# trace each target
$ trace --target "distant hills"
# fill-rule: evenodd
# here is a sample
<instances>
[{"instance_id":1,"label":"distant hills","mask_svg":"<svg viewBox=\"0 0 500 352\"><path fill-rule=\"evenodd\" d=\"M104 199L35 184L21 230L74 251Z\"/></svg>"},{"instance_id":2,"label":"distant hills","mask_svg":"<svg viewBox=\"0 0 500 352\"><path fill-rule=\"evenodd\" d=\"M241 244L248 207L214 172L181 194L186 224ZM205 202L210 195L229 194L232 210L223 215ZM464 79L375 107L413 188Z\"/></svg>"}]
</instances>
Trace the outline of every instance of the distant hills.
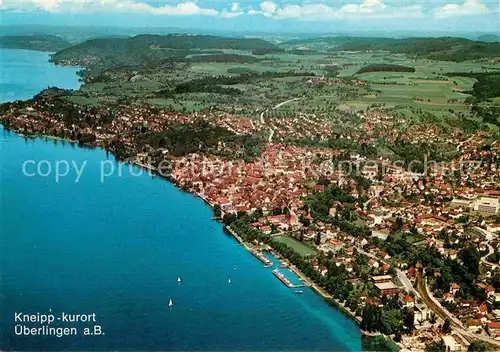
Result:
<instances>
[{"instance_id":1,"label":"distant hills","mask_svg":"<svg viewBox=\"0 0 500 352\"><path fill-rule=\"evenodd\" d=\"M378 50L387 51L393 53L402 53L435 60L458 61L472 60L481 58L500 57L500 43L491 43L483 41L474 41L469 39L448 37L436 38L408 38L404 39L384 38L352 37L318 37L318 38L294 40L283 43L280 45L291 47L304 46L321 48L332 52L339 51L374 51Z\"/></svg>"},{"instance_id":2,"label":"distant hills","mask_svg":"<svg viewBox=\"0 0 500 352\"><path fill-rule=\"evenodd\" d=\"M57 36L53 35L18 35L14 36L4 36L0 37L0 48L22 49L31 50L52 52L56 52L67 48L71 46L71 44L63 39Z\"/></svg>"},{"instance_id":3,"label":"distant hills","mask_svg":"<svg viewBox=\"0 0 500 352\"><path fill-rule=\"evenodd\" d=\"M500 35L494 34L486 34L478 37L479 42L480 41L487 42L500 42Z\"/></svg>"},{"instance_id":4,"label":"distant hills","mask_svg":"<svg viewBox=\"0 0 500 352\"><path fill-rule=\"evenodd\" d=\"M279 49L276 45L260 39L253 38L249 39L243 38L227 38L205 35L174 34L166 35L151 35L147 34L126 38L104 38L92 39L60 51L53 55L51 60L57 64L69 64L83 66L89 68L84 74L90 76L96 76L108 69L124 66L154 68L166 61L187 61L186 56L194 54L202 54L207 51L230 49L244 51L274 51ZM246 62L253 58L248 56ZM241 62L240 58L235 62Z\"/></svg>"},{"instance_id":5,"label":"distant hills","mask_svg":"<svg viewBox=\"0 0 500 352\"><path fill-rule=\"evenodd\" d=\"M477 41L463 38L446 37L436 38L407 38L403 39L337 36L291 40L277 45L258 38L245 38L223 37L207 35L173 34L163 35L144 34L131 37L121 36L109 36L100 38L90 39L73 46L59 36L51 35L17 35L0 37L0 47L58 52L52 57L55 63L70 62L81 64L90 57L100 62L105 58L108 63L130 65L150 61L155 62L172 58L183 59L186 55L205 50L221 50L228 49L250 51L257 55L273 53L285 50L300 53L313 53L317 51L335 52L340 51L386 51L435 60L459 61L500 57L500 36L494 34L480 35Z\"/></svg>"},{"instance_id":6,"label":"distant hills","mask_svg":"<svg viewBox=\"0 0 500 352\"><path fill-rule=\"evenodd\" d=\"M277 50L277 46L261 39L227 38L204 35L177 35L173 34L164 36L160 35L140 35L128 38L102 38L89 40L57 53L54 57L54 61L77 58L83 55L95 55L99 56L108 55L112 56L129 54L134 54L140 52L145 55L152 51L171 50L208 49L213 49L256 50Z\"/></svg>"}]
</instances>

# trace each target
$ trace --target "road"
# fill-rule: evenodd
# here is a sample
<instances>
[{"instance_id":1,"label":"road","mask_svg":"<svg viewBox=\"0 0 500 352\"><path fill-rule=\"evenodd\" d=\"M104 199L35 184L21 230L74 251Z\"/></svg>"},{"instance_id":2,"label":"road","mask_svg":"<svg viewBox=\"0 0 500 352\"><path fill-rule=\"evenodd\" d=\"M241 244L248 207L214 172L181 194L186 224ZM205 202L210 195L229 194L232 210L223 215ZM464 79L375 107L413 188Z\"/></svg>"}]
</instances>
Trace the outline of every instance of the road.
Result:
<instances>
[{"instance_id":1,"label":"road","mask_svg":"<svg viewBox=\"0 0 500 352\"><path fill-rule=\"evenodd\" d=\"M278 108L284 105L294 101L302 99L303 98L294 98L285 101L278 104L272 108L273 110ZM260 122L264 125L265 125L265 121L264 116L269 110L270 109L267 109L261 113L260 116ZM270 143L271 142L275 132L270 126L269 128L270 134L268 138L268 142Z\"/></svg>"},{"instance_id":2,"label":"road","mask_svg":"<svg viewBox=\"0 0 500 352\"><path fill-rule=\"evenodd\" d=\"M480 259L483 264L487 266L491 266L494 264L487 261L486 262L486 258L494 252L494 249L490 244L488 240L486 240L486 244L488 248L488 254L487 254ZM476 226L474 226L473 229L483 234L487 237L494 238L492 239L497 239L498 235L496 234Z\"/></svg>"},{"instance_id":3,"label":"road","mask_svg":"<svg viewBox=\"0 0 500 352\"><path fill-rule=\"evenodd\" d=\"M421 297L418 291L413 288L413 286L408 278L404 272L398 269L396 269L396 271L398 278L400 281L405 287L409 292L413 292L414 293L416 297L421 299Z\"/></svg>"},{"instance_id":4,"label":"road","mask_svg":"<svg viewBox=\"0 0 500 352\"><path fill-rule=\"evenodd\" d=\"M271 127L270 129L270 134L268 138L268 141L270 144L274 135L274 131L275 132Z\"/></svg>"},{"instance_id":5,"label":"road","mask_svg":"<svg viewBox=\"0 0 500 352\"><path fill-rule=\"evenodd\" d=\"M419 292L416 290L414 288L410 281L407 277L405 273L399 269L396 269L396 271L398 278L406 289L409 291L407 292L413 292L417 298L421 298ZM359 247L356 247L358 252L377 260L383 263L383 264L387 264L385 261L370 253L366 252Z\"/></svg>"},{"instance_id":6,"label":"road","mask_svg":"<svg viewBox=\"0 0 500 352\"><path fill-rule=\"evenodd\" d=\"M482 233L486 236L490 236L495 239L499 238L498 237L498 235L494 233L481 228L476 226L474 226L473 229L478 231Z\"/></svg>"},{"instance_id":7,"label":"road","mask_svg":"<svg viewBox=\"0 0 500 352\"><path fill-rule=\"evenodd\" d=\"M468 142L474 138L476 136L474 135L472 136L466 140L461 142L457 145L456 150L457 152L461 150L459 149L463 146L462 145Z\"/></svg>"},{"instance_id":8,"label":"road","mask_svg":"<svg viewBox=\"0 0 500 352\"><path fill-rule=\"evenodd\" d=\"M467 330L457 318L452 314L443 309L437 300L429 293L422 277L421 273L417 273L417 287L420 294L422 298L425 303L437 316L443 320L447 318L449 319L451 328L457 333L465 337L470 341L475 339L484 341L500 348L500 341L491 338L483 335L479 335L471 332Z\"/></svg>"},{"instance_id":9,"label":"road","mask_svg":"<svg viewBox=\"0 0 500 352\"><path fill-rule=\"evenodd\" d=\"M446 311L434 297L428 291L426 286L423 281L421 273L417 273L417 290L415 290L406 276L401 270L397 269L397 275L402 284L411 292L415 292L417 297L419 297L425 305L435 313L438 317L444 321L447 317L450 321L450 325L456 332L465 337L470 341L476 339L484 341L494 345L500 347L500 341L481 335L475 334L467 330L457 318L452 314ZM378 260L383 263L386 263L379 258L371 254L364 251L358 247L356 247L359 253L361 253Z\"/></svg>"},{"instance_id":10,"label":"road","mask_svg":"<svg viewBox=\"0 0 500 352\"><path fill-rule=\"evenodd\" d=\"M483 264L487 266L491 266L492 264L485 259L494 252L494 249L487 241L486 244L488 248L488 253L482 257L480 259Z\"/></svg>"},{"instance_id":11,"label":"road","mask_svg":"<svg viewBox=\"0 0 500 352\"><path fill-rule=\"evenodd\" d=\"M273 107L273 109L276 109L281 107L282 106L294 101L302 99L303 98L292 98L294 99L290 99L286 101L280 103Z\"/></svg>"}]
</instances>

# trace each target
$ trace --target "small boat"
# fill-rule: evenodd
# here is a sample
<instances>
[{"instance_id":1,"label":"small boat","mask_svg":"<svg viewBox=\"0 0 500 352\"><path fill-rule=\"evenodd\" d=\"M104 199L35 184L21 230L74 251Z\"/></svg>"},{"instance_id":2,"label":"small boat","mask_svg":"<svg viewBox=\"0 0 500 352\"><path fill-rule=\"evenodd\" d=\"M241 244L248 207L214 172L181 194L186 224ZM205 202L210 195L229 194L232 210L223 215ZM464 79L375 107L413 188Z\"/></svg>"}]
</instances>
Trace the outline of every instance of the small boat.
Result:
<instances>
[{"instance_id":1,"label":"small boat","mask_svg":"<svg viewBox=\"0 0 500 352\"><path fill-rule=\"evenodd\" d=\"M228 280L228 284L231 284L231 279L229 278Z\"/></svg>"},{"instance_id":2,"label":"small boat","mask_svg":"<svg viewBox=\"0 0 500 352\"><path fill-rule=\"evenodd\" d=\"M295 290L295 293L298 294L303 294L303 290Z\"/></svg>"},{"instance_id":3,"label":"small boat","mask_svg":"<svg viewBox=\"0 0 500 352\"><path fill-rule=\"evenodd\" d=\"M170 299L168 305L170 307L172 307L174 304L172 300L173 299Z\"/></svg>"},{"instance_id":4,"label":"small boat","mask_svg":"<svg viewBox=\"0 0 500 352\"><path fill-rule=\"evenodd\" d=\"M182 281L181 277L178 277L177 279L177 283L179 283L179 285Z\"/></svg>"}]
</instances>

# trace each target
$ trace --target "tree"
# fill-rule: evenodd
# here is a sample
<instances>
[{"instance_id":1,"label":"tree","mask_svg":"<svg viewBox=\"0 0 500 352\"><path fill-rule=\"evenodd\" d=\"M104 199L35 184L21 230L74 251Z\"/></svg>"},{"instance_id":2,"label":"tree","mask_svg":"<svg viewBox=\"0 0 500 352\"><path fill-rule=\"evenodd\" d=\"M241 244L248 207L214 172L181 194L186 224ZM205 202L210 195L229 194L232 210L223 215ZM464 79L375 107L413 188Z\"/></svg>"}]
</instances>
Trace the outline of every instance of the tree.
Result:
<instances>
[{"instance_id":1,"label":"tree","mask_svg":"<svg viewBox=\"0 0 500 352\"><path fill-rule=\"evenodd\" d=\"M361 329L367 331L375 331L378 322L377 315L377 309L371 305L367 304L369 305L366 305L363 311L361 324L360 325Z\"/></svg>"},{"instance_id":2,"label":"tree","mask_svg":"<svg viewBox=\"0 0 500 352\"><path fill-rule=\"evenodd\" d=\"M393 225L393 231L396 232L402 229L403 225L403 219L401 217L397 217L396 220Z\"/></svg>"},{"instance_id":3,"label":"tree","mask_svg":"<svg viewBox=\"0 0 500 352\"><path fill-rule=\"evenodd\" d=\"M443 340L441 339L438 341L436 341L432 342L426 346L426 352L446 352L446 347Z\"/></svg>"},{"instance_id":4,"label":"tree","mask_svg":"<svg viewBox=\"0 0 500 352\"><path fill-rule=\"evenodd\" d=\"M485 342L478 340L473 340L469 346L468 348L468 352L484 352L495 351L495 348Z\"/></svg>"},{"instance_id":5,"label":"tree","mask_svg":"<svg viewBox=\"0 0 500 352\"><path fill-rule=\"evenodd\" d=\"M236 215L231 213L226 213L223 218L223 222L227 225L229 225L235 221L236 221L237 217Z\"/></svg>"},{"instance_id":6,"label":"tree","mask_svg":"<svg viewBox=\"0 0 500 352\"><path fill-rule=\"evenodd\" d=\"M301 214L299 218L299 220L304 226L308 227L311 223L309 219L305 216Z\"/></svg>"},{"instance_id":7,"label":"tree","mask_svg":"<svg viewBox=\"0 0 500 352\"><path fill-rule=\"evenodd\" d=\"M415 321L414 313L413 309L404 308L402 313L403 315L403 323L411 333L415 328L414 319Z\"/></svg>"},{"instance_id":8,"label":"tree","mask_svg":"<svg viewBox=\"0 0 500 352\"><path fill-rule=\"evenodd\" d=\"M381 332L387 335L390 335L402 329L402 325L400 319L401 315L399 310L391 309L385 309L385 306L382 311L380 329Z\"/></svg>"},{"instance_id":9,"label":"tree","mask_svg":"<svg viewBox=\"0 0 500 352\"><path fill-rule=\"evenodd\" d=\"M477 277L479 273L479 269L480 255L477 249L478 248L472 247L474 246L470 246L465 248L464 248L461 253L461 259L464 264L464 266L468 268L469 273L473 274L475 276L473 277Z\"/></svg>"},{"instance_id":10,"label":"tree","mask_svg":"<svg viewBox=\"0 0 500 352\"><path fill-rule=\"evenodd\" d=\"M442 327L442 332L445 334L452 332L451 331L450 321L447 317Z\"/></svg>"},{"instance_id":11,"label":"tree","mask_svg":"<svg viewBox=\"0 0 500 352\"><path fill-rule=\"evenodd\" d=\"M315 240L315 244L318 246L320 245L321 241L321 237L320 233L317 233Z\"/></svg>"},{"instance_id":12,"label":"tree","mask_svg":"<svg viewBox=\"0 0 500 352\"><path fill-rule=\"evenodd\" d=\"M215 204L213 208L214 215L216 218L220 218L221 216L222 211L221 210L221 206L219 204Z\"/></svg>"}]
</instances>

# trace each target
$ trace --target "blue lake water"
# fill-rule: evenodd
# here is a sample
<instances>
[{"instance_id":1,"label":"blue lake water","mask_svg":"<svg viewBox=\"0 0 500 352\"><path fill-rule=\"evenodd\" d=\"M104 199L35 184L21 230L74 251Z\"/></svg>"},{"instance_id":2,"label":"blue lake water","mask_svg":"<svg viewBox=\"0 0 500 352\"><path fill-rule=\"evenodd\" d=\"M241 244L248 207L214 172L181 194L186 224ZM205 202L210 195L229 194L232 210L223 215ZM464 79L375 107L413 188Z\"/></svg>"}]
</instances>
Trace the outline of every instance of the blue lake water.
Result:
<instances>
[{"instance_id":1,"label":"blue lake water","mask_svg":"<svg viewBox=\"0 0 500 352\"><path fill-rule=\"evenodd\" d=\"M103 150L81 148L59 141L39 139L27 140L0 128L1 168L0 207L0 350L193 350L208 351L259 350L264 351L287 350L362 351L361 334L356 324L309 289L299 296L286 287L259 261L223 231L221 225L212 220L212 211L201 200L180 191L171 184L159 178L153 178L144 171L139 177L130 172L140 173L141 169L116 163ZM1 74L2 100L27 99L46 86L77 88L76 69L56 67L47 62L48 54L13 50L4 50ZM65 324L78 327L79 335L59 338L15 336L15 312L55 313L95 313L104 334L99 336L83 336L81 331L90 324ZM75 170L56 182L53 169L61 159L80 167L86 161L80 181L75 184ZM24 176L22 168L26 160L45 161L40 171L47 172L50 164L53 172L48 176ZM115 175L100 182L101 163L108 161L116 168L122 167L122 176ZM26 173L36 173L36 166L27 163ZM169 298L175 302L173 308L168 307ZM179 275L183 280L180 285L175 281Z\"/></svg>"},{"instance_id":2,"label":"blue lake water","mask_svg":"<svg viewBox=\"0 0 500 352\"><path fill-rule=\"evenodd\" d=\"M56 86L60 88L71 89L77 89L81 86L75 73L81 69L73 67L64 67L52 65L48 61L50 57L50 53L22 50L0 49L0 102L28 99L50 86Z\"/></svg>"}]
</instances>

